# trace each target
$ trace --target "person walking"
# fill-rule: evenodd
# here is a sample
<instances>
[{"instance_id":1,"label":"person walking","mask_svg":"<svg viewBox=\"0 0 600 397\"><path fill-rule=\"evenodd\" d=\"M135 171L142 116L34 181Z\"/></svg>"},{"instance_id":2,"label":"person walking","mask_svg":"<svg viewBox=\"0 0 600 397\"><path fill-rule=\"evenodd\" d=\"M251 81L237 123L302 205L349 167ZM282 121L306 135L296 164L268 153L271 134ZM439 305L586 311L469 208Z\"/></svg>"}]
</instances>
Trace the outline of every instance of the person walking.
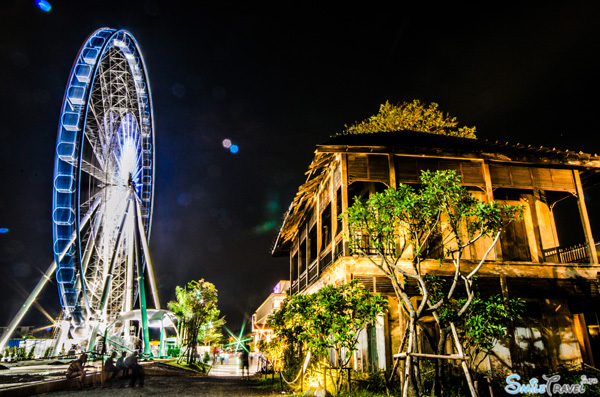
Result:
<instances>
[{"instance_id":1,"label":"person walking","mask_svg":"<svg viewBox=\"0 0 600 397\"><path fill-rule=\"evenodd\" d=\"M244 379L244 373L246 373L246 379L250 380L249 379L249 347L248 345L244 345L242 346L241 359L242 379Z\"/></svg>"}]
</instances>

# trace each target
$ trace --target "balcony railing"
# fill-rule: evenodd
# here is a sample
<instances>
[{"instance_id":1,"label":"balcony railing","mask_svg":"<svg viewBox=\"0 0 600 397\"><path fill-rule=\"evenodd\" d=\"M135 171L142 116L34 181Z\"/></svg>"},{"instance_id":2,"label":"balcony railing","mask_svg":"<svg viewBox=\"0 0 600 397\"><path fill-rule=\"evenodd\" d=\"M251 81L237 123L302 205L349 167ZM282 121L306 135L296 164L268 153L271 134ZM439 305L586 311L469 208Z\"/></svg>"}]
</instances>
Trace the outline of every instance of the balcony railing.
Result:
<instances>
[{"instance_id":1,"label":"balcony railing","mask_svg":"<svg viewBox=\"0 0 600 397\"><path fill-rule=\"evenodd\" d=\"M585 243L580 243L568 246L559 246L543 250L544 260L545 262L560 263L585 263L589 262L589 256L587 246ZM600 243L596 243L597 248L600 244Z\"/></svg>"}]
</instances>

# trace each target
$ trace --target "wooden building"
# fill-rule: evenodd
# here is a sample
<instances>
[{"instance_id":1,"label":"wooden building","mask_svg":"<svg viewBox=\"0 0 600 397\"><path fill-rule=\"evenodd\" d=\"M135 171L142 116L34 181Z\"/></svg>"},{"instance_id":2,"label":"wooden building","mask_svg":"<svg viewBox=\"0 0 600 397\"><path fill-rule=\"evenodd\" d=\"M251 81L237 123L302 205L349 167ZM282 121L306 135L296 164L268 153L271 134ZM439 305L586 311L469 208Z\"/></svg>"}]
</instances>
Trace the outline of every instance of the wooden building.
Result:
<instances>
[{"instance_id":1,"label":"wooden building","mask_svg":"<svg viewBox=\"0 0 600 397\"><path fill-rule=\"evenodd\" d=\"M287 212L273 248L273 255L290 257L290 294L312 293L324 285L358 279L367 287L389 297L391 310L374 326L362 333L354 364L359 371L390 367L393 352L397 352L401 319L390 281L366 259L352 256L346 239L347 225L338 218L356 196L363 197L402 184L418 184L421 170L453 169L461 175L463 185L480 200L525 205L524 219L510 224L503 232L500 240L479 273L478 288L484 294L498 294L523 298L526 302L524 318L513 325L514 338L506 343L499 343L483 366L498 371L520 369L552 370L561 365L600 365L600 340L597 310L600 299L598 292L598 274L600 267L583 190L600 182L600 157L585 153L405 131L401 132L337 136L316 147L314 158L308 169L306 182L302 185ZM448 275L452 270L432 261L424 263L429 273L441 276ZM483 241L468 252L465 260L481 258L487 247Z\"/></svg>"}]
</instances>

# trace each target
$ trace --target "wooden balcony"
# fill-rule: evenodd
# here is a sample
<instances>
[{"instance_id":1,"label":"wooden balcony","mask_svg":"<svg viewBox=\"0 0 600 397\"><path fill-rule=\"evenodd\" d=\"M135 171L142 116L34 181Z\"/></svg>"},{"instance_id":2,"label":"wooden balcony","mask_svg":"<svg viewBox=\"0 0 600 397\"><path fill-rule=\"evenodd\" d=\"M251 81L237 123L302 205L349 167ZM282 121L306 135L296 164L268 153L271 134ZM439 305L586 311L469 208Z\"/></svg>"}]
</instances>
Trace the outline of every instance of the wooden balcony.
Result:
<instances>
[{"instance_id":1,"label":"wooden balcony","mask_svg":"<svg viewBox=\"0 0 600 397\"><path fill-rule=\"evenodd\" d=\"M590 261L587 245L588 244L582 243L566 246L559 246L543 250L544 260L545 262L556 263L586 263ZM600 243L596 243L596 247L599 247Z\"/></svg>"}]
</instances>

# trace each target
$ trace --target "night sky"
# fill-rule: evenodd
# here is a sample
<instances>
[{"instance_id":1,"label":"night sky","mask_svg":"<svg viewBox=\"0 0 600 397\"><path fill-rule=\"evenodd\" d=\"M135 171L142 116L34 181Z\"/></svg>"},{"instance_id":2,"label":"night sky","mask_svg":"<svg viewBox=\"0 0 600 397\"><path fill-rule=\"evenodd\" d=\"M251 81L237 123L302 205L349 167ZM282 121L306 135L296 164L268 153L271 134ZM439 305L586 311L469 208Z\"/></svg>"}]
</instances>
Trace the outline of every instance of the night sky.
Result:
<instances>
[{"instance_id":1,"label":"night sky","mask_svg":"<svg viewBox=\"0 0 600 397\"><path fill-rule=\"evenodd\" d=\"M155 206L150 247L162 304L174 298L174 287L200 277L214 283L219 291L219 305L231 330L240 329L245 313L251 314L280 279L288 278L288 259L271 257L270 249L284 214L303 179L316 145L351 124L377 112L380 103L417 100L440 103L440 108L457 117L462 125L476 126L478 138L600 153L598 133L600 70L600 7L597 2L540 3L536 6L495 4L492 10L437 8L430 5L372 14L362 10L354 16L326 14L316 10L288 9L285 13L268 15L255 9L242 16L229 10L203 9L202 3L163 1L84 1L50 1L53 10L44 13L31 1L3 1L0 16L0 176L0 228L10 229L0 236L0 325L7 325L25 299L20 290L28 294L52 261L52 179L58 120L65 87L75 55L89 34L100 27L125 28L135 36L145 59L153 97L156 145ZM56 285L48 285L38 301L54 317L61 311ZM45 321L34 308L23 324L44 325ZM229 139L240 148L234 155L222 146L223 139Z\"/></svg>"}]
</instances>

